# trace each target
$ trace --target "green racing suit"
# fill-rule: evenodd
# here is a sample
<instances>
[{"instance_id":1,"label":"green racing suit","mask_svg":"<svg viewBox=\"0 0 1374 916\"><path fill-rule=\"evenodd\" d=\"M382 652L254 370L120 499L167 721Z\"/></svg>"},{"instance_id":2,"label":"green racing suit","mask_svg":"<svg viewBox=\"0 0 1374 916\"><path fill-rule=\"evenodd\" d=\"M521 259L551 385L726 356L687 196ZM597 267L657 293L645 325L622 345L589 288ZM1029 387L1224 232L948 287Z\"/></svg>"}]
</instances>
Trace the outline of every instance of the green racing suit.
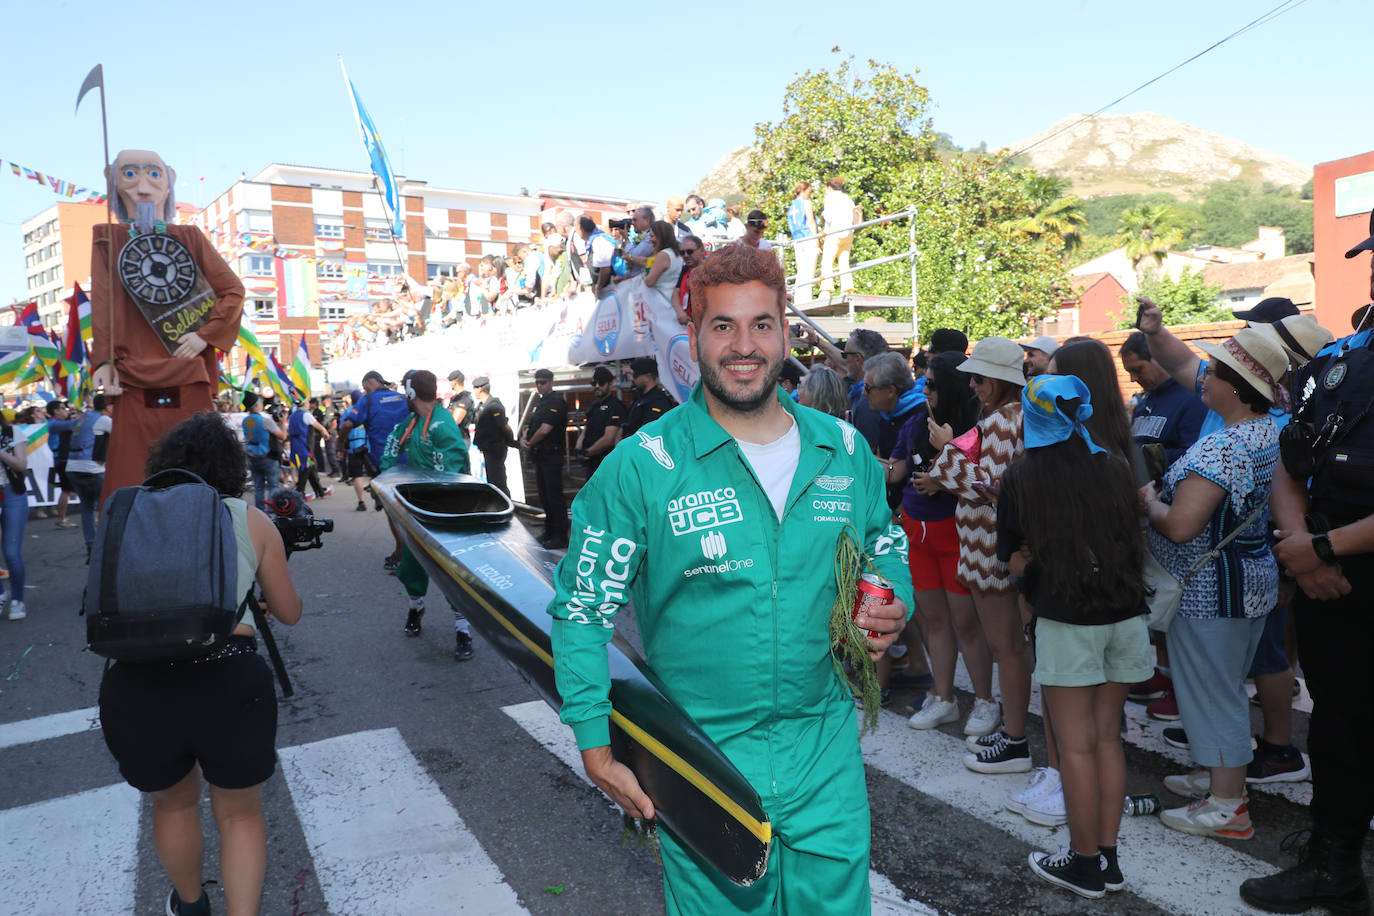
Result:
<instances>
[{"instance_id":1,"label":"green racing suit","mask_svg":"<svg viewBox=\"0 0 1374 916\"><path fill-rule=\"evenodd\" d=\"M905 533L892 522L882 468L852 425L794 403L779 390L779 401L799 426L800 455L781 521L736 441L710 416L700 384L687 402L619 444L573 502L571 544L555 575L552 640L562 720L573 728L580 750L609 744L609 677L606 651L617 610L632 598L646 655L667 694L706 732L758 792L772 823L774 841L766 876L747 889L733 885L661 831L668 913L867 913L871 902L868 884L869 814L854 699L831 656L829 618L836 595L835 563L838 538L847 525L910 610L913 602Z\"/></svg>"},{"instance_id":2,"label":"green racing suit","mask_svg":"<svg viewBox=\"0 0 1374 916\"><path fill-rule=\"evenodd\" d=\"M396 465L403 455L409 468L467 473L469 469L468 449L460 428L449 411L436 403L427 422L413 412L404 417L388 435L382 455L380 470L384 471ZM404 543L401 558L395 574L410 598L424 597L428 590L429 576Z\"/></svg>"}]
</instances>

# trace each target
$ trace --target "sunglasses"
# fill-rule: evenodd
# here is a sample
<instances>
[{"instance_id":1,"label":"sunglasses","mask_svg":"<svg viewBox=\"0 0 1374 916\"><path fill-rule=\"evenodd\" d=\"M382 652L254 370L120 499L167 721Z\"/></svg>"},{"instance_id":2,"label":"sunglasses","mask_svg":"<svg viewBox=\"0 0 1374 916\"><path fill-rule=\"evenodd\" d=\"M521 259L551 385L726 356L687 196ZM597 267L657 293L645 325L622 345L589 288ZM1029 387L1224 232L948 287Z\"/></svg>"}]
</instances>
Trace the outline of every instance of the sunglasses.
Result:
<instances>
[{"instance_id":1,"label":"sunglasses","mask_svg":"<svg viewBox=\"0 0 1374 916\"><path fill-rule=\"evenodd\" d=\"M974 384L980 385L984 384L986 380L984 376L977 374L969 374Z\"/></svg>"},{"instance_id":2,"label":"sunglasses","mask_svg":"<svg viewBox=\"0 0 1374 916\"><path fill-rule=\"evenodd\" d=\"M872 385L866 382L864 382L863 389L864 393L867 394L874 390L892 387L891 385Z\"/></svg>"},{"instance_id":3,"label":"sunglasses","mask_svg":"<svg viewBox=\"0 0 1374 916\"><path fill-rule=\"evenodd\" d=\"M757 220L747 220L747 225L758 228L766 228L768 222Z\"/></svg>"}]
</instances>

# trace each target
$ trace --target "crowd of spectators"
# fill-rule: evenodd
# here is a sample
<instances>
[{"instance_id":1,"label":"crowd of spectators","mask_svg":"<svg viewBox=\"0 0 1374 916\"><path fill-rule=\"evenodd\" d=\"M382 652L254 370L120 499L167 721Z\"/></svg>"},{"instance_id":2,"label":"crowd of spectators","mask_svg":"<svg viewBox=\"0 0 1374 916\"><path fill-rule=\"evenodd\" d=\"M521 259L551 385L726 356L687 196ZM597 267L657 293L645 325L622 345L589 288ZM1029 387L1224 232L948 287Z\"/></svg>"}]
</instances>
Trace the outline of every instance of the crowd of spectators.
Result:
<instances>
[{"instance_id":1,"label":"crowd of spectators","mask_svg":"<svg viewBox=\"0 0 1374 916\"><path fill-rule=\"evenodd\" d=\"M827 182L820 216L811 205L812 184L799 182L786 213L787 241L767 238L770 219L765 212L692 195L669 198L661 220L650 206L630 206L624 219L608 219L604 230L591 217L560 210L553 221L542 224L538 238L516 245L509 258L489 254L480 258L475 268L464 262L425 285L406 275L394 296L373 302L367 312L347 318L324 346L332 358L354 357L384 345L415 336L484 323L526 308L540 308L588 289L599 294L616 283L641 276L670 302L681 324L690 320L689 273L714 249L727 244L744 244L766 251L783 244L794 247L797 258L796 301L812 301L819 258L821 295L832 295L837 277L842 294L854 291L854 282L848 266L853 224L861 219L861 211L844 191L844 178L837 176Z\"/></svg>"}]
</instances>

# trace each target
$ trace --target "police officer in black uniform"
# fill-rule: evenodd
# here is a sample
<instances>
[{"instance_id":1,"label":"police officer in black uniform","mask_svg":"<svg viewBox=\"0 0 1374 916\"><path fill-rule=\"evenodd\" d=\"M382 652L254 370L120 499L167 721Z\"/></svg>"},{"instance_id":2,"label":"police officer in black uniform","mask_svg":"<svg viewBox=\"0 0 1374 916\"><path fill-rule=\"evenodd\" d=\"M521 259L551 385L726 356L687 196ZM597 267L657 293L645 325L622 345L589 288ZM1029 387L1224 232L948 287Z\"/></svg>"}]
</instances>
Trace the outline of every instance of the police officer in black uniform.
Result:
<instances>
[{"instance_id":1,"label":"police officer in black uniform","mask_svg":"<svg viewBox=\"0 0 1374 916\"><path fill-rule=\"evenodd\" d=\"M545 514L544 534L538 540L548 549L566 548L568 543L569 523L563 487L563 474L566 446L567 408L563 396L553 391L553 373L547 369L539 369L533 374L538 398L525 425L520 445L533 462L540 502Z\"/></svg>"},{"instance_id":2,"label":"police officer in black uniform","mask_svg":"<svg viewBox=\"0 0 1374 916\"><path fill-rule=\"evenodd\" d=\"M643 426L655 420L678 404L659 382L658 364L653 357L642 357L631 360L631 370L634 384L640 394L629 410L627 422L624 427L623 438L627 438L633 435Z\"/></svg>"},{"instance_id":3,"label":"police officer in black uniform","mask_svg":"<svg viewBox=\"0 0 1374 916\"><path fill-rule=\"evenodd\" d=\"M456 393L449 399L448 408L460 428L465 442L472 444L472 427L476 413L474 400L472 394L464 389L465 378L464 373L459 370L454 370L447 375L452 389Z\"/></svg>"},{"instance_id":4,"label":"police officer in black uniform","mask_svg":"<svg viewBox=\"0 0 1374 916\"><path fill-rule=\"evenodd\" d=\"M514 438L505 409L501 401L490 394L490 382L487 376L475 377L473 388L479 405L474 423L473 443L482 452L487 482L509 495L505 464L509 445L513 442Z\"/></svg>"},{"instance_id":5,"label":"police officer in black uniform","mask_svg":"<svg viewBox=\"0 0 1374 916\"><path fill-rule=\"evenodd\" d=\"M1374 306L1365 306L1352 317L1355 333L1326 347L1299 372L1294 384L1295 417L1280 437L1282 461L1275 468L1271 504L1279 542L1274 549L1281 568L1296 578L1299 590L1293 606L1301 662L1313 700L1308 742L1313 774L1312 834L1296 865L1273 875L1245 880L1239 892L1249 905L1271 912L1301 912L1318 904L1339 913L1369 913L1370 901L1361 865L1361 849L1374 814L1374 791L1369 752L1374 729L1374 537ZM1371 213L1370 238L1346 253L1347 259L1374 248L1374 217Z\"/></svg>"},{"instance_id":6,"label":"police officer in black uniform","mask_svg":"<svg viewBox=\"0 0 1374 916\"><path fill-rule=\"evenodd\" d=\"M586 409L586 422L577 443L577 451L586 457L589 479L619 440L627 415L626 407L614 388L615 374L605 366L598 366L592 375L592 388L597 399Z\"/></svg>"}]
</instances>

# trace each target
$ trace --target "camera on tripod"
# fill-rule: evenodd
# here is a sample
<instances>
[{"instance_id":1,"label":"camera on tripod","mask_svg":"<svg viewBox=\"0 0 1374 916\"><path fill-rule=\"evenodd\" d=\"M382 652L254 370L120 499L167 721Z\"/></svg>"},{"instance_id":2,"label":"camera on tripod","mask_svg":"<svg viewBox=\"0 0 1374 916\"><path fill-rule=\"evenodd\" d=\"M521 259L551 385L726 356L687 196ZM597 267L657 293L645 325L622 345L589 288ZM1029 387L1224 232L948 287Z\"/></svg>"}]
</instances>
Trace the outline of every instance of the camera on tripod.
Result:
<instances>
[{"instance_id":1,"label":"camera on tripod","mask_svg":"<svg viewBox=\"0 0 1374 916\"><path fill-rule=\"evenodd\" d=\"M282 538L287 554L297 551L323 548L321 534L333 531L334 523L332 519L316 519L300 492L289 488L279 488L270 495L268 502L271 509L272 520Z\"/></svg>"}]
</instances>

